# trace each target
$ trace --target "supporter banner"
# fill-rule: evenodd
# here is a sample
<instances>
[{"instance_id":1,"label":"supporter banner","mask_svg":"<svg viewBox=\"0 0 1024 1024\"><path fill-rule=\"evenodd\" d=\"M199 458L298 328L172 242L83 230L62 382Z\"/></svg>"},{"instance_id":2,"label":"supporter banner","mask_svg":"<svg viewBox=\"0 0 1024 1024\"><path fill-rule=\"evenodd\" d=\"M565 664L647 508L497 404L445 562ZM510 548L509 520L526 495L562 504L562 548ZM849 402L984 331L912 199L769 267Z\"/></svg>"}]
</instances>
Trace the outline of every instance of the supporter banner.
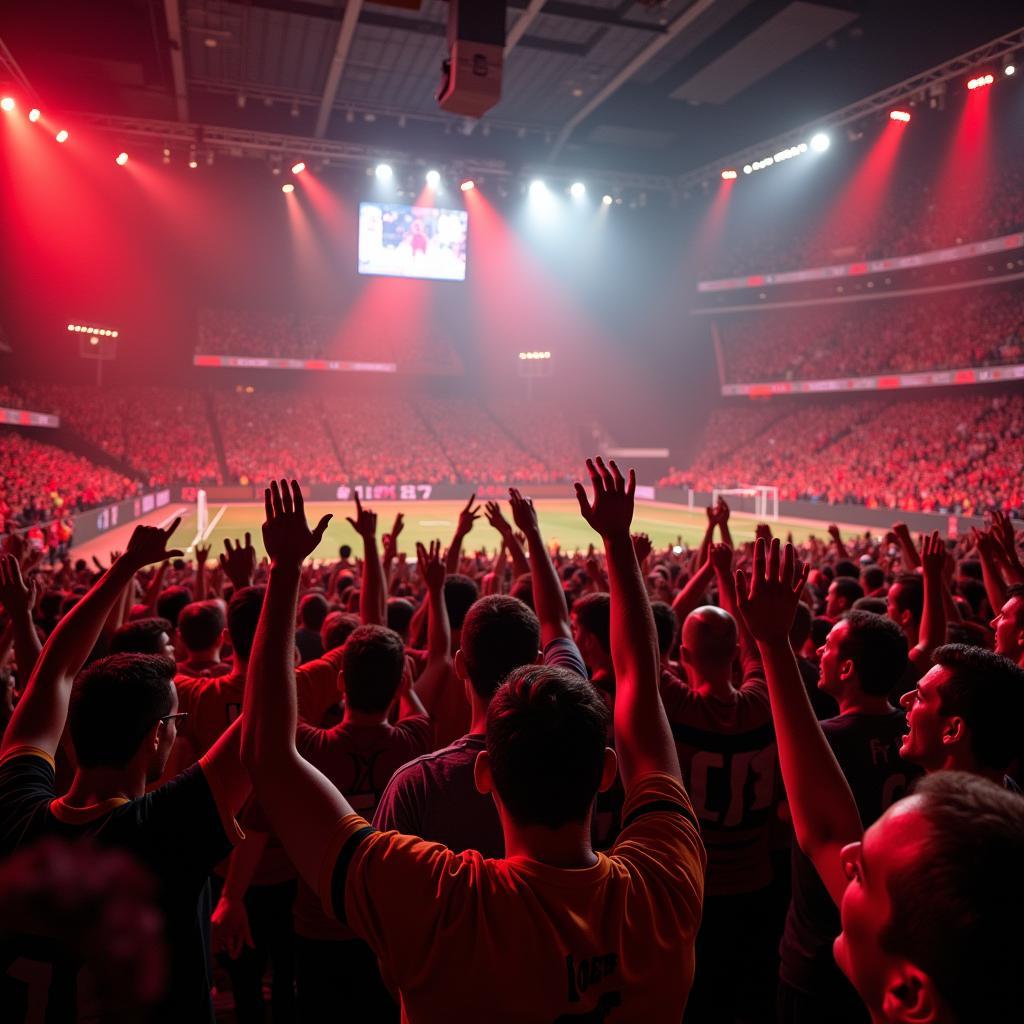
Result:
<instances>
[{"instance_id":1,"label":"supporter banner","mask_svg":"<svg viewBox=\"0 0 1024 1024\"><path fill-rule=\"evenodd\" d=\"M200 367L225 367L255 369L278 369L347 372L397 373L397 363L385 362L367 362L340 360L278 358L274 357L250 357L219 355L195 354L193 361L194 365Z\"/></svg>"},{"instance_id":2,"label":"supporter banner","mask_svg":"<svg viewBox=\"0 0 1024 1024\"><path fill-rule=\"evenodd\" d=\"M171 503L172 493L168 489L141 495L113 504L78 513L72 514L73 530L72 546L76 546L91 540L117 527L129 523Z\"/></svg>"},{"instance_id":3,"label":"supporter banner","mask_svg":"<svg viewBox=\"0 0 1024 1024\"><path fill-rule=\"evenodd\" d=\"M755 274L742 277L719 279L698 282L698 292L705 293L860 276L959 261L983 255L1016 249L1024 247L1024 232L986 240L904 256L808 268L784 272Z\"/></svg>"},{"instance_id":4,"label":"supporter banner","mask_svg":"<svg viewBox=\"0 0 1024 1024\"><path fill-rule=\"evenodd\" d=\"M722 396L748 396L753 398L779 395L836 393L845 392L891 390L1007 382L1024 379L1024 365L1014 365L929 371L848 378L764 382L721 385Z\"/></svg>"},{"instance_id":5,"label":"supporter banner","mask_svg":"<svg viewBox=\"0 0 1024 1024\"><path fill-rule=\"evenodd\" d=\"M60 419L57 415L35 412L29 410L0 407L0 423L8 425L58 428L60 424Z\"/></svg>"}]
</instances>

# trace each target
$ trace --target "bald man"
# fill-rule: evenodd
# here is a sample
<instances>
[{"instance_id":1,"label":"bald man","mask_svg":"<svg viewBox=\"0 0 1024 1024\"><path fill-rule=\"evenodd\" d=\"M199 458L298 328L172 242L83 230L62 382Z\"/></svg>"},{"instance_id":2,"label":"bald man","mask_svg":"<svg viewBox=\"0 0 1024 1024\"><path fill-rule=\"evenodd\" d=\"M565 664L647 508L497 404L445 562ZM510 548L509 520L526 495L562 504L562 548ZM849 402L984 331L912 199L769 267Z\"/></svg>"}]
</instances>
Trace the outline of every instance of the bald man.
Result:
<instances>
[{"instance_id":1,"label":"bald man","mask_svg":"<svg viewBox=\"0 0 1024 1024\"><path fill-rule=\"evenodd\" d=\"M708 605L694 610L683 623L680 656L689 684L666 683L662 689L664 704L673 732L682 772L700 822L708 858L703 919L697 942L697 972L685 1020L710 1024L720 1021L771 1019L776 981L777 913L773 912L771 838L776 802L777 759L767 687L755 646L741 635L737 620L725 609Z\"/></svg>"}]
</instances>

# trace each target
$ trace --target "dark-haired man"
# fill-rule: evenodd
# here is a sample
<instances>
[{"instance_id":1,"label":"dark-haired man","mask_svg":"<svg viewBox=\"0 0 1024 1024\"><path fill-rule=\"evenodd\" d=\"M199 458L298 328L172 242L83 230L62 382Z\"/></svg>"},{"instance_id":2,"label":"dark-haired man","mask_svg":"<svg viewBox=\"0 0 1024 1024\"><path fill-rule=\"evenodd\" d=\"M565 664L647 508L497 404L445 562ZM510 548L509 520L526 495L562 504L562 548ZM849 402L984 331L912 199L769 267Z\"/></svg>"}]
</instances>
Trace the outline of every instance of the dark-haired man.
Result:
<instances>
[{"instance_id":1,"label":"dark-haired man","mask_svg":"<svg viewBox=\"0 0 1024 1024\"><path fill-rule=\"evenodd\" d=\"M111 639L109 650L109 654L126 653L133 653L157 655L175 660L175 649L173 643L174 628L169 620L161 617L146 617L127 622L118 628Z\"/></svg>"},{"instance_id":2,"label":"dark-haired man","mask_svg":"<svg viewBox=\"0 0 1024 1024\"><path fill-rule=\"evenodd\" d=\"M1012 584L1006 589L1005 600L990 624L995 633L995 652L1011 660L1024 667L1024 584Z\"/></svg>"},{"instance_id":3,"label":"dark-haired man","mask_svg":"<svg viewBox=\"0 0 1024 1024\"><path fill-rule=\"evenodd\" d=\"M516 490L511 491L513 518L529 544L534 601L541 618L517 598L495 594L476 601L465 616L454 664L456 674L464 687L473 713L469 733L448 746L413 761L396 772L381 799L374 820L375 828L395 830L441 843L456 852L474 848L486 856L501 857L505 853L502 827L492 800L477 790L474 775L476 759L484 748L487 707L496 690L514 668L534 663L542 656L545 664L564 667L585 677L586 671L571 637L569 615L563 591L541 535L533 505ZM445 583L446 608L451 608Z\"/></svg>"},{"instance_id":4,"label":"dark-haired man","mask_svg":"<svg viewBox=\"0 0 1024 1024\"><path fill-rule=\"evenodd\" d=\"M179 520L166 530L137 526L125 552L56 627L41 654L0 746L0 856L50 834L69 840L82 836L132 851L156 876L170 958L170 975L155 1018L162 1021L213 1021L199 904L210 870L241 836L234 819L249 791L248 776L238 760L239 726L229 729L198 763L169 783L147 793L146 786L161 775L175 740L180 713L173 684L174 662L156 655L119 654L97 661L72 685L75 676L95 644L110 611L140 568L182 553L164 549ZM29 999L18 979L39 974L39 961L49 961L52 972L42 989L49 992L51 1020L76 1020L76 970L63 948L37 936L24 942L9 936L12 950L5 962L5 1011L15 998ZM54 756L68 720L78 768L69 791L59 798L54 787ZM21 587L16 560L4 557L3 586ZM77 1013L88 1014L90 1006L78 1003ZM79 993L86 1000L87 985Z\"/></svg>"},{"instance_id":5,"label":"dark-haired man","mask_svg":"<svg viewBox=\"0 0 1024 1024\"><path fill-rule=\"evenodd\" d=\"M792 613L808 576L790 544L783 554L776 539L769 548L758 539L750 581L740 572L737 582L741 612L759 646L766 669L784 782L799 846L809 856L840 913L842 930L833 947L836 962L864 1000L872 1020L881 1024L969 1024L1016 1019L1020 1006L1020 965L1024 958L1024 941L1019 925L1024 886L1019 866L1024 855L1024 800L979 776L956 772L939 772L921 781L912 795L895 803L865 832L856 802L807 700L788 639Z\"/></svg>"},{"instance_id":6,"label":"dark-haired man","mask_svg":"<svg viewBox=\"0 0 1024 1024\"><path fill-rule=\"evenodd\" d=\"M406 1020L506 1024L576 1018L600 1020L615 1010L624 1019L677 1024L682 1014L693 969L693 942L700 911L704 857L658 692L658 662L653 621L629 532L635 484L600 462L588 463L594 487L593 503L578 485L581 513L605 539L613 606L612 633L618 691L614 715L619 765L627 792L626 825L610 857L591 851L589 814L597 791L615 776L616 757L605 747L606 707L590 685L574 672L540 665L517 670L491 699L486 722L487 749L476 758L478 788L492 793L504 828L508 859L486 860L473 850L458 855L438 844L372 828L295 748L296 705L290 647L302 560L318 545L330 517L309 530L298 485L268 488L264 541L272 560L267 599L253 652L245 709L243 750L262 805L306 881L318 888L326 908L367 940L398 987Z\"/></svg>"},{"instance_id":7,"label":"dark-haired man","mask_svg":"<svg viewBox=\"0 0 1024 1024\"><path fill-rule=\"evenodd\" d=\"M902 798L921 771L901 760L899 753L907 722L904 713L889 703L888 694L905 671L908 656L904 635L896 624L885 617L855 610L833 627L820 651L819 687L838 702L840 716L820 722L822 729L852 791L864 826L868 827L897 799ZM841 928L838 914L809 859L795 846L792 855L792 896L780 949L779 1011L781 1024L818 1020L844 1024L862 1024L868 1020L862 1001L834 964L831 947Z\"/></svg>"},{"instance_id":8,"label":"dark-haired man","mask_svg":"<svg viewBox=\"0 0 1024 1024\"><path fill-rule=\"evenodd\" d=\"M187 656L177 664L178 676L201 677L225 676L231 672L231 662L221 660L221 649L225 641L226 619L223 602L218 600L193 602L182 609L178 619L178 639Z\"/></svg>"},{"instance_id":9,"label":"dark-haired man","mask_svg":"<svg viewBox=\"0 0 1024 1024\"><path fill-rule=\"evenodd\" d=\"M835 622L851 610L856 600L864 597L864 590L854 577L838 575L830 584L826 596L826 603L824 613L825 617Z\"/></svg>"}]
</instances>

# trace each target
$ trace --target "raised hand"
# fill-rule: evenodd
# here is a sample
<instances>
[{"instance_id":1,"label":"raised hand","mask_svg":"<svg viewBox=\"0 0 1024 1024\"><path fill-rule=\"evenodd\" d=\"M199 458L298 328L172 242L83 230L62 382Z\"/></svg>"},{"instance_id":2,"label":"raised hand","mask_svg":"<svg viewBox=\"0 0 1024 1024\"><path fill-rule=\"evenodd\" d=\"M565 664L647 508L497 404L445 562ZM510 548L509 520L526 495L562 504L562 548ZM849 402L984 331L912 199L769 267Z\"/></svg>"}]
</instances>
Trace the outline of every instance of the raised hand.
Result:
<instances>
[{"instance_id":1,"label":"raised hand","mask_svg":"<svg viewBox=\"0 0 1024 1024\"><path fill-rule=\"evenodd\" d=\"M720 495L716 505L716 519L721 527L728 523L731 511L727 502Z\"/></svg>"},{"instance_id":2,"label":"raised hand","mask_svg":"<svg viewBox=\"0 0 1024 1024\"><path fill-rule=\"evenodd\" d=\"M735 579L739 609L750 632L757 641L768 644L787 641L796 609L805 585L810 567L798 559L794 546L787 543L783 554L778 538L773 539L769 547L761 538L756 541L752 576L749 582L743 570L737 570Z\"/></svg>"},{"instance_id":3,"label":"raised hand","mask_svg":"<svg viewBox=\"0 0 1024 1024\"><path fill-rule=\"evenodd\" d=\"M395 517L390 533L384 535L383 540L386 555L389 551L392 558L397 554L397 541L404 528L404 513L398 512Z\"/></svg>"},{"instance_id":4,"label":"raised hand","mask_svg":"<svg viewBox=\"0 0 1024 1024\"><path fill-rule=\"evenodd\" d=\"M318 546L331 519L331 514L324 515L314 529L310 530L306 520L303 497L297 480L291 481L290 490L287 480L280 480L280 487L277 481L272 481L270 487L265 489L265 504L266 520L262 528L264 544L272 560L272 565L288 564L298 566Z\"/></svg>"},{"instance_id":5,"label":"raised hand","mask_svg":"<svg viewBox=\"0 0 1024 1024\"><path fill-rule=\"evenodd\" d=\"M254 947L245 905L241 899L229 900L221 897L211 914L211 943L214 953L225 952L230 959L238 959L242 953L244 946Z\"/></svg>"},{"instance_id":6,"label":"raised hand","mask_svg":"<svg viewBox=\"0 0 1024 1024\"><path fill-rule=\"evenodd\" d=\"M763 538L768 544L772 539L772 532L770 526L765 523L758 523L755 528L755 538ZM792 535L789 536L789 541L792 542Z\"/></svg>"},{"instance_id":7,"label":"raised hand","mask_svg":"<svg viewBox=\"0 0 1024 1024\"><path fill-rule=\"evenodd\" d=\"M1016 547L1016 534L1011 520L1002 511L996 510L992 512L992 535L1001 548L1007 562L1014 566L1019 568L1021 564L1019 554Z\"/></svg>"},{"instance_id":8,"label":"raised hand","mask_svg":"<svg viewBox=\"0 0 1024 1024\"><path fill-rule=\"evenodd\" d=\"M628 535L633 514L635 487L635 471L630 468L628 480L624 479L613 459L607 467L600 455L596 460L588 459L586 463L593 489L593 500L589 499L582 483L575 483L575 492L580 506L581 514L590 526L604 538L616 535Z\"/></svg>"},{"instance_id":9,"label":"raised hand","mask_svg":"<svg viewBox=\"0 0 1024 1024\"><path fill-rule=\"evenodd\" d=\"M182 556L184 552L179 549L166 550L167 543L181 522L181 518L177 517L166 530L157 527L140 525L135 528L129 541L124 557L130 560L136 568Z\"/></svg>"},{"instance_id":10,"label":"raised hand","mask_svg":"<svg viewBox=\"0 0 1024 1024\"><path fill-rule=\"evenodd\" d=\"M832 539L837 541L841 539L839 528L836 524L830 524L827 528L827 532Z\"/></svg>"},{"instance_id":11,"label":"raised hand","mask_svg":"<svg viewBox=\"0 0 1024 1024\"><path fill-rule=\"evenodd\" d=\"M3 545L4 552L16 558L20 563L23 559L29 548L27 538L12 529L5 539Z\"/></svg>"},{"instance_id":12,"label":"raised hand","mask_svg":"<svg viewBox=\"0 0 1024 1024\"><path fill-rule=\"evenodd\" d=\"M510 506L513 516L514 523L524 536L528 537L539 532L539 523L532 499L523 497L517 488L509 488Z\"/></svg>"},{"instance_id":13,"label":"raised hand","mask_svg":"<svg viewBox=\"0 0 1024 1024\"><path fill-rule=\"evenodd\" d=\"M631 538L638 563L642 566L646 558L649 557L653 550L653 545L648 535L642 532L633 534Z\"/></svg>"},{"instance_id":14,"label":"raised hand","mask_svg":"<svg viewBox=\"0 0 1024 1024\"><path fill-rule=\"evenodd\" d=\"M442 549L440 540L430 541L429 548L417 542L416 547L418 569L420 577L429 591L436 592L443 587L446 576L446 570L442 557Z\"/></svg>"},{"instance_id":15,"label":"raised hand","mask_svg":"<svg viewBox=\"0 0 1024 1024\"><path fill-rule=\"evenodd\" d=\"M0 604L11 618L31 616L36 596L36 588L34 582L30 580L26 582L23 578L18 560L14 555L0 555Z\"/></svg>"},{"instance_id":16,"label":"raised hand","mask_svg":"<svg viewBox=\"0 0 1024 1024\"><path fill-rule=\"evenodd\" d=\"M711 546L709 558L716 573L722 575L729 575L732 571L733 549L727 545L719 543Z\"/></svg>"},{"instance_id":17,"label":"raised hand","mask_svg":"<svg viewBox=\"0 0 1024 1024\"><path fill-rule=\"evenodd\" d=\"M926 577L934 575L941 577L944 570L947 553L946 547L937 530L930 535L924 535L922 539L920 555L923 573Z\"/></svg>"},{"instance_id":18,"label":"raised hand","mask_svg":"<svg viewBox=\"0 0 1024 1024\"><path fill-rule=\"evenodd\" d=\"M194 554L197 565L204 565L209 557L212 545L207 545L197 544L194 549Z\"/></svg>"},{"instance_id":19,"label":"raised hand","mask_svg":"<svg viewBox=\"0 0 1024 1024\"><path fill-rule=\"evenodd\" d=\"M457 532L465 537L472 529L475 521L480 517L480 506L472 507L475 500L475 491L470 497L466 504L460 512L458 521Z\"/></svg>"},{"instance_id":20,"label":"raised hand","mask_svg":"<svg viewBox=\"0 0 1024 1024\"><path fill-rule=\"evenodd\" d=\"M504 517L499 504L495 501L488 501L485 506L485 517L489 525L494 528L503 538L512 535L512 527Z\"/></svg>"},{"instance_id":21,"label":"raised hand","mask_svg":"<svg viewBox=\"0 0 1024 1024\"><path fill-rule=\"evenodd\" d=\"M347 521L360 536L366 541L374 541L376 537L377 521L377 514L368 509L363 507L357 493L355 497L356 509L356 518L346 517Z\"/></svg>"},{"instance_id":22,"label":"raised hand","mask_svg":"<svg viewBox=\"0 0 1024 1024\"><path fill-rule=\"evenodd\" d=\"M255 577L256 565L256 554L251 542L251 534L247 531L244 535L244 546L236 540L233 547L230 539L224 540L225 554L220 554L219 563L224 573L232 583L236 590L251 586Z\"/></svg>"}]
</instances>

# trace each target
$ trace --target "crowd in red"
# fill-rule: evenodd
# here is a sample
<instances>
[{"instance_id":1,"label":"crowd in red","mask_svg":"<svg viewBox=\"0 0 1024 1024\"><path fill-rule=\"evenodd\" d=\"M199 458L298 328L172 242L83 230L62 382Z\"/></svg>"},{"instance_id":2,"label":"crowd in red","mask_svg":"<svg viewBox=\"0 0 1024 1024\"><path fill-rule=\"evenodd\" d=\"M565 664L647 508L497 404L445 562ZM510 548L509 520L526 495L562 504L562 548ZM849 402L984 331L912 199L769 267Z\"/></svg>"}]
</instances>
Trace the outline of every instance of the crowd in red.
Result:
<instances>
[{"instance_id":1,"label":"crowd in red","mask_svg":"<svg viewBox=\"0 0 1024 1024\"><path fill-rule=\"evenodd\" d=\"M1024 510L1024 487L1019 469L1024 462L1024 396L975 393L951 397L887 398L875 397L836 402L819 402L797 399L772 402L757 410L720 408L709 421L695 460L687 470L674 469L660 481L662 486L687 486L699 490L757 484L776 485L782 500L806 500L918 511L978 514L990 508Z\"/></svg>"},{"instance_id":2,"label":"crowd in red","mask_svg":"<svg viewBox=\"0 0 1024 1024\"><path fill-rule=\"evenodd\" d=\"M451 339L424 326L414 329L405 324L399 332L382 325L376 333L346 329L344 317L339 315L308 315L229 310L203 309L199 315L197 351L205 354L298 359L325 359L396 364L400 372L436 374L461 374L462 365Z\"/></svg>"},{"instance_id":3,"label":"crowd in red","mask_svg":"<svg viewBox=\"0 0 1024 1024\"><path fill-rule=\"evenodd\" d=\"M717 325L724 358L726 379L730 382L815 379L883 372L901 372L1020 363L1024 357L1024 290L1019 287L987 287L889 300L852 302L847 304L769 311L720 318Z\"/></svg>"}]
</instances>

